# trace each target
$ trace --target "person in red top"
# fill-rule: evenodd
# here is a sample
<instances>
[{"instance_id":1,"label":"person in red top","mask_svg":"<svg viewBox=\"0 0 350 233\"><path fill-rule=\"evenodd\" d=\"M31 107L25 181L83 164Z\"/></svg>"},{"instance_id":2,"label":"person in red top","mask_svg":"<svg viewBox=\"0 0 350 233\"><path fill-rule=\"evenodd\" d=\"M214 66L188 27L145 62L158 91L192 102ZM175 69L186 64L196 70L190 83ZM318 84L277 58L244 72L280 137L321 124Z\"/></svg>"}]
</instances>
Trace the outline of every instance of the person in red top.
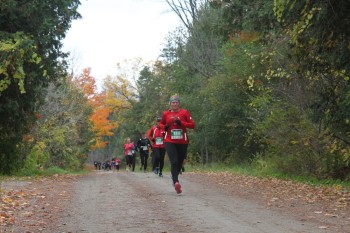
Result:
<instances>
[{"instance_id":1,"label":"person in red top","mask_svg":"<svg viewBox=\"0 0 350 233\"><path fill-rule=\"evenodd\" d=\"M124 145L124 153L126 161L126 169L128 172L130 167L131 168L133 161L132 163L133 158L133 154L132 151L134 148L134 143L132 143L130 138L127 138L126 143Z\"/></svg>"},{"instance_id":2,"label":"person in red top","mask_svg":"<svg viewBox=\"0 0 350 233\"><path fill-rule=\"evenodd\" d=\"M118 172L119 171L121 162L120 158L117 157L115 160L115 168Z\"/></svg>"},{"instance_id":3,"label":"person in red top","mask_svg":"<svg viewBox=\"0 0 350 233\"><path fill-rule=\"evenodd\" d=\"M121 162L120 158L116 158L115 161L115 166L118 172L119 172L120 165L122 161Z\"/></svg>"},{"instance_id":4,"label":"person in red top","mask_svg":"<svg viewBox=\"0 0 350 233\"><path fill-rule=\"evenodd\" d=\"M164 142L165 148L169 158L171 165L171 171L174 187L178 195L182 192L181 186L179 182L178 177L182 167L185 163L187 158L187 149L189 141L186 129L189 128L194 130L195 124L188 110L180 108L180 99L178 95L174 95L170 97L170 109L163 112L162 117L160 122L160 126L164 128L165 133L164 138Z\"/></svg>"},{"instance_id":5,"label":"person in red top","mask_svg":"<svg viewBox=\"0 0 350 233\"><path fill-rule=\"evenodd\" d=\"M159 123L161 119L160 117L157 117L157 120L156 125L152 126L149 132L148 136L152 143L153 151L153 155L155 159L154 164L154 168L155 167L154 173L159 175L159 177L163 177L162 171L163 171L164 164L165 150L164 141L163 143L164 135L165 133L163 128L162 127L161 128Z\"/></svg>"}]
</instances>

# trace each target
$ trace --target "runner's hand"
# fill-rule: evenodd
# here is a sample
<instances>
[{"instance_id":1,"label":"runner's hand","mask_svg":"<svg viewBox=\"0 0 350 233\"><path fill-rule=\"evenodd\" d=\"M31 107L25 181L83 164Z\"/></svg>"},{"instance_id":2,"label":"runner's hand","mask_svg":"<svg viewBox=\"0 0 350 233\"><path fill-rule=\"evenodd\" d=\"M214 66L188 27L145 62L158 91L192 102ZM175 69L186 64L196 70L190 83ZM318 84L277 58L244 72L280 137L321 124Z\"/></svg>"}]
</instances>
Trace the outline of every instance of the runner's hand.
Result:
<instances>
[{"instance_id":1,"label":"runner's hand","mask_svg":"<svg viewBox=\"0 0 350 233\"><path fill-rule=\"evenodd\" d=\"M164 127L164 130L167 131L168 131L169 127L170 126L166 124Z\"/></svg>"},{"instance_id":2,"label":"runner's hand","mask_svg":"<svg viewBox=\"0 0 350 233\"><path fill-rule=\"evenodd\" d=\"M181 126L181 122L180 119L176 119L175 122L177 125Z\"/></svg>"}]
</instances>

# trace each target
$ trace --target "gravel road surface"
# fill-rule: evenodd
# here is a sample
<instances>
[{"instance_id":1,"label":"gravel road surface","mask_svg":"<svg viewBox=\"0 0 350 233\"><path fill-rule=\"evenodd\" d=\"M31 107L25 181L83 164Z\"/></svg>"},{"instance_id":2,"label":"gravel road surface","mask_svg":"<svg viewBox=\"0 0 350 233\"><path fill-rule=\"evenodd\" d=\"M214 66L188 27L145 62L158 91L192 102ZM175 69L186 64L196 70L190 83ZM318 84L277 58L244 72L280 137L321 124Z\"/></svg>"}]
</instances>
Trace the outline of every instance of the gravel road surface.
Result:
<instances>
[{"instance_id":1,"label":"gravel road surface","mask_svg":"<svg viewBox=\"0 0 350 233\"><path fill-rule=\"evenodd\" d=\"M186 174L180 175L180 182L183 188L183 194L177 195L171 183L170 174L166 174L161 178L152 173L141 173L101 171L97 171L90 175L84 177L75 183L71 199L67 209L56 225L55 232L89 232L93 233L114 232L149 232L170 233L187 232L244 233L271 233L332 232L332 229L322 229L316 224L298 219L269 209L252 201L233 196L225 192L221 192L205 182L195 182L187 178Z\"/></svg>"}]
</instances>

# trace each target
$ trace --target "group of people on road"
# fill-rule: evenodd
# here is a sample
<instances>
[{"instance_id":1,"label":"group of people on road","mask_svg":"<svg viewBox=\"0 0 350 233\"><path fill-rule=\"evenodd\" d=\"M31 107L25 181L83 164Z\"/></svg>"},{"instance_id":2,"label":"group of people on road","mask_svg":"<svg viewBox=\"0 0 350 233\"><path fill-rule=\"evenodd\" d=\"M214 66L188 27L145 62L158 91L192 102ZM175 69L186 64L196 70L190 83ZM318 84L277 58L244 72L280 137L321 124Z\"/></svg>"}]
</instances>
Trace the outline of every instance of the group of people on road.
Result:
<instances>
[{"instance_id":1,"label":"group of people on road","mask_svg":"<svg viewBox=\"0 0 350 233\"><path fill-rule=\"evenodd\" d=\"M138 151L140 155L140 164L141 162L140 170L145 172L147 171L148 163L148 159L151 153L152 156L152 165L153 169L152 169L154 172L154 158L153 154L155 146L157 145L152 145L151 140L147 137L146 133L142 133L141 137L136 143L134 142L129 138L127 138L125 144L123 145L126 164L126 169L127 171L132 170L134 173L135 169L136 153Z\"/></svg>"},{"instance_id":2,"label":"group of people on road","mask_svg":"<svg viewBox=\"0 0 350 233\"><path fill-rule=\"evenodd\" d=\"M96 170L102 170L100 169L107 170L115 170L119 171L121 163L121 159L119 158L114 158L111 160L107 159L106 161L102 163L99 161L95 160L94 162L94 166Z\"/></svg>"},{"instance_id":3,"label":"group of people on road","mask_svg":"<svg viewBox=\"0 0 350 233\"><path fill-rule=\"evenodd\" d=\"M127 171L135 171L135 165L136 151L138 151L140 155L141 165L140 170L146 172L150 153L152 150L152 169L154 173L163 178L163 173L165 153L168 155L171 166L171 174L173 187L174 187L177 194L182 193L182 188L179 181L179 175L183 171L187 158L187 150L189 142L187 131L187 129L194 129L195 124L188 110L184 109L180 107L180 99L178 95L174 95L169 98L170 109L163 112L162 116L156 118L156 123L147 133L143 133L140 139L136 143L129 138L127 138L124 145L124 152L126 163L126 167Z\"/></svg>"}]
</instances>

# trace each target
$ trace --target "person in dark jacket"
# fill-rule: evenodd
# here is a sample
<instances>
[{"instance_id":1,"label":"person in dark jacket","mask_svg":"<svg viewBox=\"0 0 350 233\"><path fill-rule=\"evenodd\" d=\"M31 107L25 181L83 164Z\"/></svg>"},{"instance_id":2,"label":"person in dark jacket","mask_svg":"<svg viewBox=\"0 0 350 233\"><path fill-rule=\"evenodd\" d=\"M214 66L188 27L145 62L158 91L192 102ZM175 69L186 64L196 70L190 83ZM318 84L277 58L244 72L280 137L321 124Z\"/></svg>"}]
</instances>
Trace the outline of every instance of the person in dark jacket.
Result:
<instances>
[{"instance_id":1,"label":"person in dark jacket","mask_svg":"<svg viewBox=\"0 0 350 233\"><path fill-rule=\"evenodd\" d=\"M132 170L134 173L135 169L136 163L136 158L137 146L135 142L133 141L132 140L133 145L132 150L132 157L131 164Z\"/></svg>"},{"instance_id":2,"label":"person in dark jacket","mask_svg":"<svg viewBox=\"0 0 350 233\"><path fill-rule=\"evenodd\" d=\"M142 170L142 168L144 172L147 172L147 163L149 155L149 150L153 148L152 147L150 140L146 137L146 133L142 133L142 137L137 141L137 146L140 156L141 161L141 165L140 170Z\"/></svg>"}]
</instances>

